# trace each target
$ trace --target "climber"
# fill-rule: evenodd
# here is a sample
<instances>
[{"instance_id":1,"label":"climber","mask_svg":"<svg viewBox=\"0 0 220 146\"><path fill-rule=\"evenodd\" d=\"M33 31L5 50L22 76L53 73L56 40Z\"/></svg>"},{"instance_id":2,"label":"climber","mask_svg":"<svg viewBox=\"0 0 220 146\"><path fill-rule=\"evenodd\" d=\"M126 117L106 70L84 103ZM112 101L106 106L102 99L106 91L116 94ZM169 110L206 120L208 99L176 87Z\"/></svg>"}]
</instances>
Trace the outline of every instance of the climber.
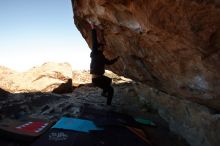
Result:
<instances>
[{"instance_id":1,"label":"climber","mask_svg":"<svg viewBox=\"0 0 220 146\"><path fill-rule=\"evenodd\" d=\"M110 65L115 63L119 58L119 56L111 60L106 59L103 53L104 44L97 41L97 33L95 27L95 25L90 21L88 21L92 30L92 51L90 55L91 59L90 68L90 74L92 74L92 81L93 85L98 87L102 89L103 90L101 94L102 96L107 97L107 105L111 105L112 99L114 94L114 90L112 86L111 87L112 81L112 79L106 76L104 76L105 70L105 65Z\"/></svg>"}]
</instances>

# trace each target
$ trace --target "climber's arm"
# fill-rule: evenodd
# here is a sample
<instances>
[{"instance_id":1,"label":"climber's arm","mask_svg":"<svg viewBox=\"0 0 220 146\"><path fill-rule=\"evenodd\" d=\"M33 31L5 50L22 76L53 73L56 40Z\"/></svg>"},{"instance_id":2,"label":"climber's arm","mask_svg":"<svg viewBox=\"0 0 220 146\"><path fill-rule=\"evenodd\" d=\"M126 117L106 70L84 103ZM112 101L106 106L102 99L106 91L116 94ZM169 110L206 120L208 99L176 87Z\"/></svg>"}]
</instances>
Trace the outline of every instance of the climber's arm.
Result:
<instances>
[{"instance_id":1,"label":"climber's arm","mask_svg":"<svg viewBox=\"0 0 220 146\"><path fill-rule=\"evenodd\" d=\"M111 60L109 60L105 58L105 64L107 65L111 65L118 61L119 57L119 56Z\"/></svg>"},{"instance_id":2,"label":"climber's arm","mask_svg":"<svg viewBox=\"0 0 220 146\"><path fill-rule=\"evenodd\" d=\"M98 50L98 45L97 34L94 24L91 23L90 26L91 26L92 38L92 51L95 52Z\"/></svg>"}]
</instances>

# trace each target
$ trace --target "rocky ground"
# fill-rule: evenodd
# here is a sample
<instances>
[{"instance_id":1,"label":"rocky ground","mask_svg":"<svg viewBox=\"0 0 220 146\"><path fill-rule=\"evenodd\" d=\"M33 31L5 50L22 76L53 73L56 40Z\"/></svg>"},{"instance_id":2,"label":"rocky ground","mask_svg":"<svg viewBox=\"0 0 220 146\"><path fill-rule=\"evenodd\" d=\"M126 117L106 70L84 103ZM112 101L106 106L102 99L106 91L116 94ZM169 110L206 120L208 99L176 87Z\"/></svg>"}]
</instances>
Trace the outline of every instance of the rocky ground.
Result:
<instances>
[{"instance_id":1,"label":"rocky ground","mask_svg":"<svg viewBox=\"0 0 220 146\"><path fill-rule=\"evenodd\" d=\"M46 93L39 92L33 93L6 93L2 91L2 94L0 102L0 120L4 120L8 118L17 119L21 118L28 115L35 118L52 119L57 119L63 116L72 116L76 117L80 115L85 106L89 106L93 108L108 111L114 111L122 113L128 114L134 117L139 117L146 118L153 121L157 125L156 127L144 126L143 125L143 129L148 138L151 142L153 146L186 146L187 144L179 137L175 135L168 130L168 126L166 122L161 119L158 115L156 111L152 110L149 105L141 104L133 86L134 82L132 80L120 77L112 73L107 71L107 75L113 78L113 86L115 90L115 95L111 106L107 106L105 97L100 96L101 90L98 88L91 85L91 79L89 73L85 71L81 72L81 76L79 76L79 72L73 72L73 76L80 78L82 80L73 80L75 87L73 92L64 94ZM18 145L12 142L9 142L8 146Z\"/></svg>"}]
</instances>

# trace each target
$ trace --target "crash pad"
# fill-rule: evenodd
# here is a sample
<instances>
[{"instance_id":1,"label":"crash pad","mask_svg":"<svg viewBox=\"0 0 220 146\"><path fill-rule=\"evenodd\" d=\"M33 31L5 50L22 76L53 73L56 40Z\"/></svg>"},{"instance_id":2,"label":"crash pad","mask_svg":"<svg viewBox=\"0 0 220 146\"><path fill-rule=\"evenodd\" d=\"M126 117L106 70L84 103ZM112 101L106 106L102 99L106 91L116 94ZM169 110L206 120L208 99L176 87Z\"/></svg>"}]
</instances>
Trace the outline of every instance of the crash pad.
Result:
<instances>
[{"instance_id":1,"label":"crash pad","mask_svg":"<svg viewBox=\"0 0 220 146\"><path fill-rule=\"evenodd\" d=\"M95 125L93 121L83 119L75 118L66 117L62 117L52 128L62 129L69 130L73 130L81 132L85 132L87 133L92 130L103 130L103 128L100 128Z\"/></svg>"},{"instance_id":2,"label":"crash pad","mask_svg":"<svg viewBox=\"0 0 220 146\"><path fill-rule=\"evenodd\" d=\"M72 117L63 117L45 134L40 138L34 142L31 146L37 146L41 145L52 146L62 146L66 145L71 146L135 146L150 146L150 141L146 139L146 136L142 130L137 127L132 127L136 125L132 123L136 121L132 117L115 112L111 112L100 110L94 109L90 107L86 106L83 110L80 116L76 118Z\"/></svg>"},{"instance_id":3,"label":"crash pad","mask_svg":"<svg viewBox=\"0 0 220 146\"><path fill-rule=\"evenodd\" d=\"M156 126L156 124L152 121L147 119L141 118L135 118L135 122L136 121L142 124L152 126Z\"/></svg>"},{"instance_id":4,"label":"crash pad","mask_svg":"<svg viewBox=\"0 0 220 146\"><path fill-rule=\"evenodd\" d=\"M17 140L22 141L31 141L37 137L41 135L52 126L53 121L49 121L40 119L36 119L27 117L28 118L18 119L9 119L1 120L0 123L0 136L9 139Z\"/></svg>"},{"instance_id":5,"label":"crash pad","mask_svg":"<svg viewBox=\"0 0 220 146\"><path fill-rule=\"evenodd\" d=\"M73 130L68 130L52 128L45 134L40 138L34 142L31 146L38 146L42 145L49 146L65 146L63 145L72 146L148 146L150 145L147 140L142 140L145 138L139 136L130 130L126 127L116 126L108 126L103 128L105 129L103 130L97 130L88 132L81 132Z\"/></svg>"}]
</instances>

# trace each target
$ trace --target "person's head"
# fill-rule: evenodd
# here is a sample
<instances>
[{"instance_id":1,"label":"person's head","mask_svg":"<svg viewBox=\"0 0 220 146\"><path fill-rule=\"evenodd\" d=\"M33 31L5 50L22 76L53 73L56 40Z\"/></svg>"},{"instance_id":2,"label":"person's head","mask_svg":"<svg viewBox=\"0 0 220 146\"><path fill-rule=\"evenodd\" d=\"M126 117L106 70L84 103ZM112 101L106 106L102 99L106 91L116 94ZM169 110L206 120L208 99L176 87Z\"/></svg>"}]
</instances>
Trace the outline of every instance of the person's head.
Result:
<instances>
[{"instance_id":1,"label":"person's head","mask_svg":"<svg viewBox=\"0 0 220 146\"><path fill-rule=\"evenodd\" d=\"M98 43L98 50L100 51L104 51L104 44L102 43Z\"/></svg>"}]
</instances>

